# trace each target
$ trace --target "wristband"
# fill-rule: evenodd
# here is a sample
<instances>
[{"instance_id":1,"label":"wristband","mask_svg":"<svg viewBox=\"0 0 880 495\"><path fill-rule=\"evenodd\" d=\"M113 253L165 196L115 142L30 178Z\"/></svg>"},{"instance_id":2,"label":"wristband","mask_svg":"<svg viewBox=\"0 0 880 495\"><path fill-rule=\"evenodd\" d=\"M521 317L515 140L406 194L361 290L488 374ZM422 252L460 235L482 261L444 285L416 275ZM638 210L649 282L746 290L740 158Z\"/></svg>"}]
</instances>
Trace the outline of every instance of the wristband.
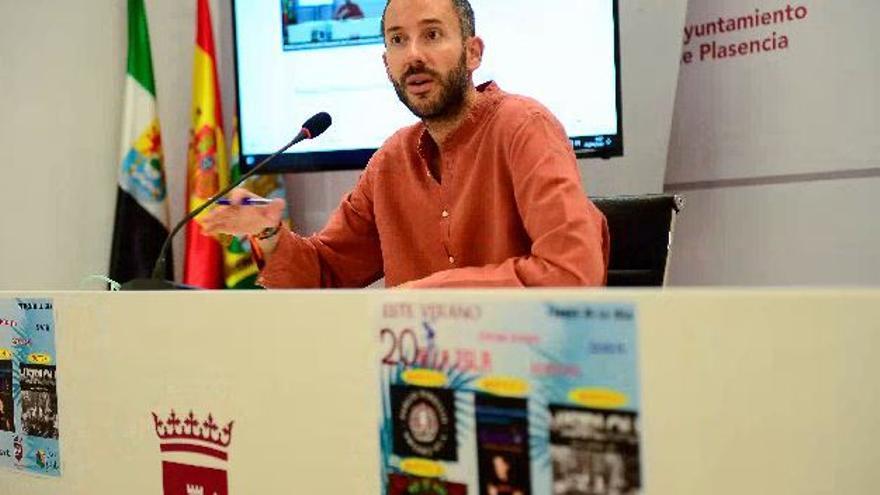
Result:
<instances>
[{"instance_id":1,"label":"wristband","mask_svg":"<svg viewBox=\"0 0 880 495\"><path fill-rule=\"evenodd\" d=\"M277 235L281 227L280 221L279 224L273 227L269 227L264 229L258 233L252 236L258 240L267 240Z\"/></svg>"}]
</instances>

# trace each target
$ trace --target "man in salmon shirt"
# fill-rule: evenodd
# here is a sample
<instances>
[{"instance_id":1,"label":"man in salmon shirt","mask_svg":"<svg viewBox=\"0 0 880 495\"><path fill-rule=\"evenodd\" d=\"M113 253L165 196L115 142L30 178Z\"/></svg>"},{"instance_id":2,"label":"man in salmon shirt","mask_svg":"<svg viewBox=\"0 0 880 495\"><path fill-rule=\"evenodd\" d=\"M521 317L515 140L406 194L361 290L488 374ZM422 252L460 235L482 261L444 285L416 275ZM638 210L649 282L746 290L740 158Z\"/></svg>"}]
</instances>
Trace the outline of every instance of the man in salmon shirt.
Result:
<instances>
[{"instance_id":1,"label":"man in salmon shirt","mask_svg":"<svg viewBox=\"0 0 880 495\"><path fill-rule=\"evenodd\" d=\"M239 188L228 195L233 206L219 206L200 220L206 233L250 234L262 266L258 283L270 288L364 287L384 276L387 287L431 288L454 287L597 286L606 282L609 241L605 218L587 198L581 184L575 157L563 127L544 106L529 98L505 93L493 81L475 86L471 75L480 65L485 43L475 35L473 10L467 0L390 0L382 17L386 72L399 98L422 121L394 133L372 157L355 187L342 201L323 230L307 238L291 232L280 222L285 201L277 199L267 206L240 206L241 199L255 195Z\"/></svg>"}]
</instances>

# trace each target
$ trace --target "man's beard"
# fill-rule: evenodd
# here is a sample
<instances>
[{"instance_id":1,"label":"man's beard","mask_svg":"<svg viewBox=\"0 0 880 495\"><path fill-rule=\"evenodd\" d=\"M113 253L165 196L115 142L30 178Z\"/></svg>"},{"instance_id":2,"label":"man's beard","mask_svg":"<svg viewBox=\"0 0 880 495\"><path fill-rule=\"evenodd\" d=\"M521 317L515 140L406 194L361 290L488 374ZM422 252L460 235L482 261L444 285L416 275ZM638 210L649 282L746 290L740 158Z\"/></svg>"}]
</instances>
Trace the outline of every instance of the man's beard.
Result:
<instances>
[{"instance_id":1,"label":"man's beard","mask_svg":"<svg viewBox=\"0 0 880 495\"><path fill-rule=\"evenodd\" d=\"M469 79L466 63L466 56L464 51L458 63L444 78L437 72L423 66L411 67L396 81L392 80L395 91L400 101L415 115L424 120L443 120L457 115L464 105L465 95L468 87ZM431 76L436 83L440 85L440 93L435 101L414 102L406 92L406 80L409 76L423 74Z\"/></svg>"}]
</instances>

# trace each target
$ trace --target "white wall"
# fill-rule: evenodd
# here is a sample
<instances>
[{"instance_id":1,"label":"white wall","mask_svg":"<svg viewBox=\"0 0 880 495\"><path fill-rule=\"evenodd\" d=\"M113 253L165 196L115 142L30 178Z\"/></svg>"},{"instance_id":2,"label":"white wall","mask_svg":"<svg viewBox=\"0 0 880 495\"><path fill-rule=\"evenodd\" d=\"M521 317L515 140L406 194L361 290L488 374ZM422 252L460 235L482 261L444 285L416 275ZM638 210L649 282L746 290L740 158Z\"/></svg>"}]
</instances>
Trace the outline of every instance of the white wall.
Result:
<instances>
[{"instance_id":1,"label":"white wall","mask_svg":"<svg viewBox=\"0 0 880 495\"><path fill-rule=\"evenodd\" d=\"M728 59L682 64L669 149L666 189L685 195L687 204L679 218L669 279L675 285L880 285L880 223L877 219L877 195L880 190L880 66L873 21L880 18L880 4L867 0L841 0L833 2L802 0L791 5L806 8L810 14L798 21L710 36L690 43L690 50L701 42L736 43L772 35L790 39L789 48ZM748 14L758 7L765 11L784 7L789 3L783 0L766 1L759 6L721 0L690 0L687 22L688 26L719 18Z\"/></svg>"},{"instance_id":2,"label":"white wall","mask_svg":"<svg viewBox=\"0 0 880 495\"><path fill-rule=\"evenodd\" d=\"M80 0L74 8L59 8L57 2L0 0L0 161L3 165L0 200L4 213L0 219L0 289L77 289L88 274L107 274L114 211L126 50L126 3L120 0ZM685 0L647 0L632 2L620 1L621 11L625 158L581 161L581 171L589 193L601 195L660 191L662 185L677 70L679 35L683 23ZM187 141L190 115L192 61L195 31L195 0L145 0L152 39L153 58L172 219L183 216ZM287 176L293 220L302 233L310 233L320 228L341 197L354 185L358 171ZM227 135L234 109L230 1L212 0ZM182 264L182 235L175 245L175 266L179 280ZM93 280L83 285L92 289L102 286Z\"/></svg>"},{"instance_id":3,"label":"white wall","mask_svg":"<svg viewBox=\"0 0 880 495\"><path fill-rule=\"evenodd\" d=\"M686 205L677 222L669 276L671 285L789 286L795 285L877 285L880 281L880 223L877 219L877 194L880 189L880 177L686 190Z\"/></svg>"},{"instance_id":4,"label":"white wall","mask_svg":"<svg viewBox=\"0 0 880 495\"><path fill-rule=\"evenodd\" d=\"M880 228L878 198L880 191L880 172L873 177L797 180L791 182L735 186L719 185L685 190L675 187L671 188L685 197L685 207L678 217L670 264L669 284L676 286L703 285L748 286L880 286Z\"/></svg>"},{"instance_id":5,"label":"white wall","mask_svg":"<svg viewBox=\"0 0 880 495\"><path fill-rule=\"evenodd\" d=\"M115 174L119 145L122 85L125 68L125 2L110 0L83 2L75 8L47 0L26 1L4 0L0 2L0 162L3 166L0 181L0 246L0 288L73 288L86 273L107 273L115 196Z\"/></svg>"}]
</instances>

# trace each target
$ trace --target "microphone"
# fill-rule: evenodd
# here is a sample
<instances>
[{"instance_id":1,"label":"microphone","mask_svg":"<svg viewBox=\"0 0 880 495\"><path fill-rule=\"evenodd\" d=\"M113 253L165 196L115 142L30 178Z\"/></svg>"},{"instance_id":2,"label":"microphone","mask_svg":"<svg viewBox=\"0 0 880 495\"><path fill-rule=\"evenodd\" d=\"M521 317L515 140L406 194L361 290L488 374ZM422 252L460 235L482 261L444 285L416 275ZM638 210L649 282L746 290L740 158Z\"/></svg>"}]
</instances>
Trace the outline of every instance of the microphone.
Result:
<instances>
[{"instance_id":1,"label":"microphone","mask_svg":"<svg viewBox=\"0 0 880 495\"><path fill-rule=\"evenodd\" d=\"M121 290L157 290L180 289L191 289L196 288L181 284L177 284L163 279L166 267L167 254L173 238L189 221L257 172L283 152L301 141L318 137L332 124L332 117L327 112L319 112L308 119L302 124L302 128L294 138L277 151L261 161L249 171L210 198L201 205L186 215L170 232L162 246L158 257L154 265L150 279L134 279L121 285Z\"/></svg>"}]
</instances>

